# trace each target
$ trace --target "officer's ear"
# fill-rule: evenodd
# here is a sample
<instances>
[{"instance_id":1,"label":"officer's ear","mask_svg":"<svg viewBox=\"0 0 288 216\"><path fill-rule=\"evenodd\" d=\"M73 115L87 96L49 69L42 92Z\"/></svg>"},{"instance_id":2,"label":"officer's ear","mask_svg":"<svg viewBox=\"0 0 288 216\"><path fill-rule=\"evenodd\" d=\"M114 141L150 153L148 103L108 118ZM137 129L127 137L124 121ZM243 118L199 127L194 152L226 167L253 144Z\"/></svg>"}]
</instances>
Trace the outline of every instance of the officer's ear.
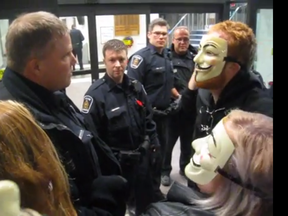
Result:
<instances>
[{"instance_id":1,"label":"officer's ear","mask_svg":"<svg viewBox=\"0 0 288 216\"><path fill-rule=\"evenodd\" d=\"M151 35L151 34L150 30L147 34L148 39L150 39Z\"/></svg>"},{"instance_id":2,"label":"officer's ear","mask_svg":"<svg viewBox=\"0 0 288 216\"><path fill-rule=\"evenodd\" d=\"M26 65L25 72L25 73L29 73L31 75L35 76L39 76L39 75L41 72L41 63L38 59L34 58L29 60L28 61Z\"/></svg>"}]
</instances>

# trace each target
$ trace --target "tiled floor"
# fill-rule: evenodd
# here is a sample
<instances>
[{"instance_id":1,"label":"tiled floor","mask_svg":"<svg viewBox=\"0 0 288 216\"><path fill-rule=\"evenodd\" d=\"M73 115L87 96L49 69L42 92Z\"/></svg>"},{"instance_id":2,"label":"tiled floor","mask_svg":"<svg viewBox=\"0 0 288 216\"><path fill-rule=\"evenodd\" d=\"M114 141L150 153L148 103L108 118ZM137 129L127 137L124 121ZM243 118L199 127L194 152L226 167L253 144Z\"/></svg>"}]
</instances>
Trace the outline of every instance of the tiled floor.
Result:
<instances>
[{"instance_id":1,"label":"tiled floor","mask_svg":"<svg viewBox=\"0 0 288 216\"><path fill-rule=\"evenodd\" d=\"M79 76L76 78L72 78L72 80L71 84L66 90L67 94L79 108L81 108L83 97L85 93L91 84L91 77L90 75L86 75L84 76ZM183 184L187 184L187 182L184 177L180 176L179 173L179 157L180 151L179 140L178 140L174 148L172 155L172 165L173 169L171 174L171 178L174 180L179 182ZM161 186L161 190L165 193L169 190L169 187L165 187ZM102 74L101 73L100 78L104 75Z\"/></svg>"}]
</instances>

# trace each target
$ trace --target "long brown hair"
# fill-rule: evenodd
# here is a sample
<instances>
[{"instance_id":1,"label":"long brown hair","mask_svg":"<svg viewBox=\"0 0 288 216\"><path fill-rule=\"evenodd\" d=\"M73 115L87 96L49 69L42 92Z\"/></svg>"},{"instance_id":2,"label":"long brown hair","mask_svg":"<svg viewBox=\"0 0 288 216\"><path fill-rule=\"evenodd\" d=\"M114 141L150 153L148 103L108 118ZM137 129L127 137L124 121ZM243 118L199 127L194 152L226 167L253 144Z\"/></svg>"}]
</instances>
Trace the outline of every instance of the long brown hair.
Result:
<instances>
[{"instance_id":1,"label":"long brown hair","mask_svg":"<svg viewBox=\"0 0 288 216\"><path fill-rule=\"evenodd\" d=\"M11 180L17 183L20 189L21 197L21 207L34 209L40 213L56 216L75 216L77 215L71 202L69 189L68 178L62 165L55 149L49 138L43 130L38 125L31 114L24 105L13 101L0 101L0 180Z\"/></svg>"}]
</instances>

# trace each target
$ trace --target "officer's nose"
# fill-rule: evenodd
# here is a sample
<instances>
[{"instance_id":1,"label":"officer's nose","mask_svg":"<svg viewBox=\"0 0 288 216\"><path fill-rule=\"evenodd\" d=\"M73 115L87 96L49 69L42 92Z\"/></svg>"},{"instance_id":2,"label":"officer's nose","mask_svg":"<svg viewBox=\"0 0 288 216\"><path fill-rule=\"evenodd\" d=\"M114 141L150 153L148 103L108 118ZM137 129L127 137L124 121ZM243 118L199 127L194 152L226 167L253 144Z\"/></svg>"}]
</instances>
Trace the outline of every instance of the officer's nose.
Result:
<instances>
[{"instance_id":1,"label":"officer's nose","mask_svg":"<svg viewBox=\"0 0 288 216\"><path fill-rule=\"evenodd\" d=\"M115 63L115 67L120 67L121 65L119 61L117 60Z\"/></svg>"}]
</instances>

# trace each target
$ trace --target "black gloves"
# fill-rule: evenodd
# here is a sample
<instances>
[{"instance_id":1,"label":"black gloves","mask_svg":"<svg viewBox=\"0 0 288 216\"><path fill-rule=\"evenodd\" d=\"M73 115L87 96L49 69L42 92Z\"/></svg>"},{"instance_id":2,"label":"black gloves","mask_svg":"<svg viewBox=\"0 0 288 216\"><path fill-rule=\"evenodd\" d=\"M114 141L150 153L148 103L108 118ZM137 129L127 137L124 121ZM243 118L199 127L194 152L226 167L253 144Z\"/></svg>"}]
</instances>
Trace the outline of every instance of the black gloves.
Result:
<instances>
[{"instance_id":1,"label":"black gloves","mask_svg":"<svg viewBox=\"0 0 288 216\"><path fill-rule=\"evenodd\" d=\"M127 180L124 178L120 176L115 175L113 176L101 176L94 180L93 184L92 185L92 196L91 198L92 202L91 204L96 207L103 209L111 213L111 215L116 216L121 216L125 215L126 207L126 203L128 196L128 189Z\"/></svg>"}]
</instances>

